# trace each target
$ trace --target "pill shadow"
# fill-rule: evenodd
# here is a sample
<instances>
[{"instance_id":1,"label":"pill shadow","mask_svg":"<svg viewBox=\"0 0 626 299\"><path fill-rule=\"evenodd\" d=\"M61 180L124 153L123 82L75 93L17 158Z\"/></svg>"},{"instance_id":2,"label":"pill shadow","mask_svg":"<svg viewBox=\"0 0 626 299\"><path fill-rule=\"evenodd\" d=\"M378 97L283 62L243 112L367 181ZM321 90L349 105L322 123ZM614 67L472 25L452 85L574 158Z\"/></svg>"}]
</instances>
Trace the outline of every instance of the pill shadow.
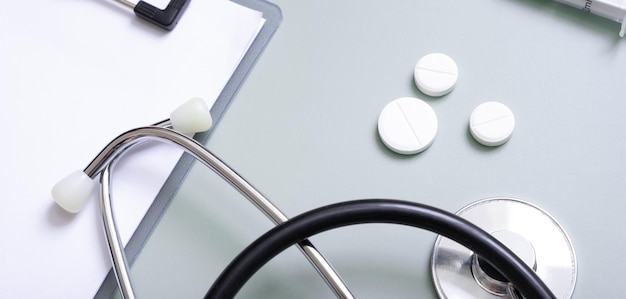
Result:
<instances>
[{"instance_id":1,"label":"pill shadow","mask_svg":"<svg viewBox=\"0 0 626 299\"><path fill-rule=\"evenodd\" d=\"M505 143L499 146L487 146L483 145L476 141L472 135L468 124L465 131L466 133L466 138L470 146L475 150L479 152L483 152L487 153L490 152L494 152L498 150L502 147L506 145L508 143Z\"/></svg>"},{"instance_id":2,"label":"pill shadow","mask_svg":"<svg viewBox=\"0 0 626 299\"><path fill-rule=\"evenodd\" d=\"M397 160L404 160L415 159L420 156L420 153L414 154L409 155L399 154L391 150L385 145L380 137L377 126L374 126L373 130L371 131L373 132L372 136L375 140L375 141L380 152L381 152L386 156L389 158Z\"/></svg>"},{"instance_id":3,"label":"pill shadow","mask_svg":"<svg viewBox=\"0 0 626 299\"><path fill-rule=\"evenodd\" d=\"M411 74L408 78L408 84L411 86L412 94L416 97L420 99L429 102L435 101L441 97L433 97L425 94L421 91L419 89L415 83L413 75Z\"/></svg>"},{"instance_id":4,"label":"pill shadow","mask_svg":"<svg viewBox=\"0 0 626 299\"><path fill-rule=\"evenodd\" d=\"M407 76L407 80L410 87L411 85L411 89L413 93L413 94L420 95L420 96L424 95L415 84L414 75L412 74L409 76Z\"/></svg>"}]
</instances>

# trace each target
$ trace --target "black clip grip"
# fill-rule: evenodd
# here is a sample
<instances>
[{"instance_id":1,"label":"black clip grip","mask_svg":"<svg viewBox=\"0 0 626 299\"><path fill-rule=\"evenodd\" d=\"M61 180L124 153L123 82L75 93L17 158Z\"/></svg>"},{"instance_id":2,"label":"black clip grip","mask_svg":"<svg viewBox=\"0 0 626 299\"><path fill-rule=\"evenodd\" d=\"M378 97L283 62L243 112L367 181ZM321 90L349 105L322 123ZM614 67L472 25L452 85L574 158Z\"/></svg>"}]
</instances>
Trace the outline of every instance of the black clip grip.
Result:
<instances>
[{"instance_id":1,"label":"black clip grip","mask_svg":"<svg viewBox=\"0 0 626 299\"><path fill-rule=\"evenodd\" d=\"M178 21L183 14L190 0L171 0L168 4L166 8L162 10L144 1L140 1L134 6L134 11L137 16L150 22L166 30L171 31L177 25Z\"/></svg>"}]
</instances>

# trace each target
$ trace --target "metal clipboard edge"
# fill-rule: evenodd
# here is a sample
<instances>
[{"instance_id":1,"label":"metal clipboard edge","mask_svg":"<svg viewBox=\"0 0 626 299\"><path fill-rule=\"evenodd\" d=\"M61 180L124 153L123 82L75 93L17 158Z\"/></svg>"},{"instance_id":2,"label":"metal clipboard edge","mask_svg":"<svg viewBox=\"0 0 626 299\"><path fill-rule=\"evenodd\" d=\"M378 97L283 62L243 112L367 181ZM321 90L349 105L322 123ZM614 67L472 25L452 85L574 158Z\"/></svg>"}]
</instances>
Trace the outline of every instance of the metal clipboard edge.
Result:
<instances>
[{"instance_id":1,"label":"metal clipboard edge","mask_svg":"<svg viewBox=\"0 0 626 299\"><path fill-rule=\"evenodd\" d=\"M209 131L194 135L195 139L204 144L212 134L241 86L279 26L282 21L282 12L278 6L264 0L230 0L233 2L258 11L262 12L265 23L215 102L211 109L211 113L214 123ZM125 248L126 256L130 265L132 265L167 208L171 200L186 177L194 159L187 154L183 154L144 216ZM111 269L93 298L97 299L112 298L117 292L117 282L112 269Z\"/></svg>"}]
</instances>

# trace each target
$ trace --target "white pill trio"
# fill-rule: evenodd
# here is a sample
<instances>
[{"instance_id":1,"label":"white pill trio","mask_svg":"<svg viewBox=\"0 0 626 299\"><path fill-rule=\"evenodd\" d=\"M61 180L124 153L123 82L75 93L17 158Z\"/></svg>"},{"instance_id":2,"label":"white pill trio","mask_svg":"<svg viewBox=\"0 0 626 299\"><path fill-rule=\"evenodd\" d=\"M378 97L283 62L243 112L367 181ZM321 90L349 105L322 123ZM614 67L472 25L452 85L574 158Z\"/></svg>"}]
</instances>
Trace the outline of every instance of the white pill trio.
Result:
<instances>
[{"instance_id":1,"label":"white pill trio","mask_svg":"<svg viewBox=\"0 0 626 299\"><path fill-rule=\"evenodd\" d=\"M429 104L419 99L410 97L405 97L394 100L386 105L381 112L378 121L378 130L381 140L389 149L397 153L407 155L420 153L428 148L434 141L438 128L438 120L435 112ZM515 119L511 110L503 104L498 102L485 102L476 107L470 115L469 128L471 134L478 143L487 146L499 146L509 141L515 126ZM445 54L437 53L431 53L419 59L414 70L414 76L415 84L422 93L434 97L441 97L451 92L456 85L459 73L458 68L454 60Z\"/></svg>"}]
</instances>

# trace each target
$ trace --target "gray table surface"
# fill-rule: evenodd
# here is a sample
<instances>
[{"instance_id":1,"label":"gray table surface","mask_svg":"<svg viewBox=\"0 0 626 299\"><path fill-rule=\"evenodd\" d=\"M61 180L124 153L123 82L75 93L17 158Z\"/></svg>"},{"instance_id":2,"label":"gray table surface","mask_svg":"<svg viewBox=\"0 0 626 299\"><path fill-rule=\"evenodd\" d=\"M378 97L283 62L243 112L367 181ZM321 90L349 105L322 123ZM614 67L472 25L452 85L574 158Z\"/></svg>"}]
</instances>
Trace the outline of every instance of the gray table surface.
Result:
<instances>
[{"instance_id":1,"label":"gray table surface","mask_svg":"<svg viewBox=\"0 0 626 299\"><path fill-rule=\"evenodd\" d=\"M206 146L261 190L290 216L330 203L363 198L395 198L425 203L453 212L476 200L497 196L515 197L536 204L558 219L571 237L578 259L578 282L573 298L607 298L624 297L619 287L626 278L624 273L626 245L623 237L626 190L625 94L626 68L626 48L618 37L619 24L546 0L328 1L275 1L283 10L283 22ZM272 226L271 222L212 172L196 163L132 269L139 298L200 298L227 263L248 244ZM358 298L433 298L437 296L431 280L430 261L435 234L406 227L371 224L338 229L311 239L333 264ZM433 145L421 154L410 156L395 155L383 145L377 135L376 120L383 106L393 99L407 96L422 98L432 106L439 117L439 131ZM297 249L291 249L270 262L244 287L238 298L333 298L332 293ZM499 101L512 108L518 124L511 140L499 148L485 148L474 141L468 132L468 119L473 108L484 101ZM443 52L455 59L461 72L456 90L446 96L434 99L419 92L412 81L413 68L419 57L432 52Z\"/></svg>"}]
</instances>

